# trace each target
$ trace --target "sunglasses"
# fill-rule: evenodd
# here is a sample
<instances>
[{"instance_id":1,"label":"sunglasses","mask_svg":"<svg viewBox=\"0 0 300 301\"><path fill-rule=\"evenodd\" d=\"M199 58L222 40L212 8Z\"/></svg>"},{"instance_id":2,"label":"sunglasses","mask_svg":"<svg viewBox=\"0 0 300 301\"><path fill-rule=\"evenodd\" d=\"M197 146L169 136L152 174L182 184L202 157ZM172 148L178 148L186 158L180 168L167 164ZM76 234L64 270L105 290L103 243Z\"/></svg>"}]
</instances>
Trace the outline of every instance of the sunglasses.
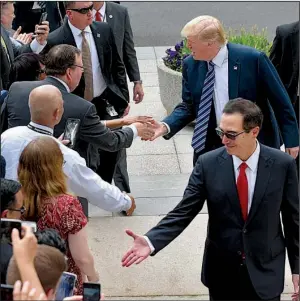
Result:
<instances>
[{"instance_id":1,"label":"sunglasses","mask_svg":"<svg viewBox=\"0 0 300 301\"><path fill-rule=\"evenodd\" d=\"M77 9L73 9L71 8L67 10L69 10L77 12L81 14L86 14L93 10L93 5L89 6L91 7Z\"/></svg>"},{"instance_id":2,"label":"sunglasses","mask_svg":"<svg viewBox=\"0 0 300 301\"><path fill-rule=\"evenodd\" d=\"M225 135L228 139L233 140L235 140L240 134L241 136L241 134L246 132L245 130L241 132L237 133L227 133L223 131L219 128L217 128L215 129L218 136L219 136L222 140Z\"/></svg>"},{"instance_id":3,"label":"sunglasses","mask_svg":"<svg viewBox=\"0 0 300 301\"><path fill-rule=\"evenodd\" d=\"M20 212L22 216L26 211L26 210L25 206L22 206L22 207L18 209L8 208L8 210L13 211Z\"/></svg>"}]
</instances>

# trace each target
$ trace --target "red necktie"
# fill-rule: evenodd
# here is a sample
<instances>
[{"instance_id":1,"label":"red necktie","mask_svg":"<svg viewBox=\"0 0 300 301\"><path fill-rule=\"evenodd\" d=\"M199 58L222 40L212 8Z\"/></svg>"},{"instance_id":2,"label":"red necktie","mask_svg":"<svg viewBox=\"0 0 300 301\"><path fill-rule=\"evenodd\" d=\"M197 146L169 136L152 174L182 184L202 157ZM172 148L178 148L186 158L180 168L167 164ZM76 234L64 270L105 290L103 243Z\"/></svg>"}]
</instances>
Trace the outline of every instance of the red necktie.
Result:
<instances>
[{"instance_id":1,"label":"red necktie","mask_svg":"<svg viewBox=\"0 0 300 301\"><path fill-rule=\"evenodd\" d=\"M101 22L102 20L102 19L101 15L99 11L100 10L96 11L95 18L95 20Z\"/></svg>"},{"instance_id":2,"label":"red necktie","mask_svg":"<svg viewBox=\"0 0 300 301\"><path fill-rule=\"evenodd\" d=\"M237 183L237 187L240 203L242 214L244 221L246 221L248 213L248 182L247 177L245 171L247 167L248 167L246 163L242 163L240 166L239 177L238 175Z\"/></svg>"}]
</instances>

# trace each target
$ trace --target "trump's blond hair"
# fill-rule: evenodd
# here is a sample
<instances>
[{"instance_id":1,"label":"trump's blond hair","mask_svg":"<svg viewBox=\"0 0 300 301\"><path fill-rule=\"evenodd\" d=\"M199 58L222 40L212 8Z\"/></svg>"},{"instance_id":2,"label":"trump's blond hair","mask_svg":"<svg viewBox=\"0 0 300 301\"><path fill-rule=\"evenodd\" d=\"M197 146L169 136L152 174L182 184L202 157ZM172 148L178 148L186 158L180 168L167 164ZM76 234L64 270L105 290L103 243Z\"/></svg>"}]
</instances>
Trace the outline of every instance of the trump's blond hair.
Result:
<instances>
[{"instance_id":1,"label":"trump's blond hair","mask_svg":"<svg viewBox=\"0 0 300 301\"><path fill-rule=\"evenodd\" d=\"M188 22L183 28L181 32L181 35L186 38L189 37L196 37L200 40L205 42L218 43L221 47L227 42L226 37L225 31L222 24L217 18L208 15L204 15L195 18Z\"/></svg>"}]
</instances>

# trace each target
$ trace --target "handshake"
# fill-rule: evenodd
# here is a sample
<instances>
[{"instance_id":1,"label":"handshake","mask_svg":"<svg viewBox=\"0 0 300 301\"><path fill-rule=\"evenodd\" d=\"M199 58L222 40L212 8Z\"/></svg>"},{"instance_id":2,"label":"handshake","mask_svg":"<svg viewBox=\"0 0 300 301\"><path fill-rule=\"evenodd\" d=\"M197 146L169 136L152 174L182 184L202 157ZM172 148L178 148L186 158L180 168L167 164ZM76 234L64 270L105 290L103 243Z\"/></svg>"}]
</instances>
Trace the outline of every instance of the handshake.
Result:
<instances>
[{"instance_id":1,"label":"handshake","mask_svg":"<svg viewBox=\"0 0 300 301\"><path fill-rule=\"evenodd\" d=\"M123 120L123 124L126 125L133 125L136 127L138 135L142 140L147 141L152 141L154 140L160 136L166 135L168 130L167 130L166 126L161 123L158 122L151 117L147 116L127 116L122 118Z\"/></svg>"}]
</instances>

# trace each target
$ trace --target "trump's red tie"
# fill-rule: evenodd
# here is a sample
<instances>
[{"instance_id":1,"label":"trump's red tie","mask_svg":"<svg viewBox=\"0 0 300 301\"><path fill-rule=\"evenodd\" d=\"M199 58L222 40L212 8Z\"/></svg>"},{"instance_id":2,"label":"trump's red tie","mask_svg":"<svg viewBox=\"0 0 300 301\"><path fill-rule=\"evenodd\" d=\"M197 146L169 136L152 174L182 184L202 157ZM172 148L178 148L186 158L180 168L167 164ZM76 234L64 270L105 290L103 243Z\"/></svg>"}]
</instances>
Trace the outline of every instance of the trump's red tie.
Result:
<instances>
[{"instance_id":1,"label":"trump's red tie","mask_svg":"<svg viewBox=\"0 0 300 301\"><path fill-rule=\"evenodd\" d=\"M97 10L95 16L95 20L101 22L102 22L102 18L100 13L99 10Z\"/></svg>"},{"instance_id":2,"label":"trump's red tie","mask_svg":"<svg viewBox=\"0 0 300 301\"><path fill-rule=\"evenodd\" d=\"M246 221L248 213L248 182L245 170L248 167L246 163L242 162L240 166L240 169L237 181L237 187L240 203L242 214L244 221Z\"/></svg>"}]
</instances>

